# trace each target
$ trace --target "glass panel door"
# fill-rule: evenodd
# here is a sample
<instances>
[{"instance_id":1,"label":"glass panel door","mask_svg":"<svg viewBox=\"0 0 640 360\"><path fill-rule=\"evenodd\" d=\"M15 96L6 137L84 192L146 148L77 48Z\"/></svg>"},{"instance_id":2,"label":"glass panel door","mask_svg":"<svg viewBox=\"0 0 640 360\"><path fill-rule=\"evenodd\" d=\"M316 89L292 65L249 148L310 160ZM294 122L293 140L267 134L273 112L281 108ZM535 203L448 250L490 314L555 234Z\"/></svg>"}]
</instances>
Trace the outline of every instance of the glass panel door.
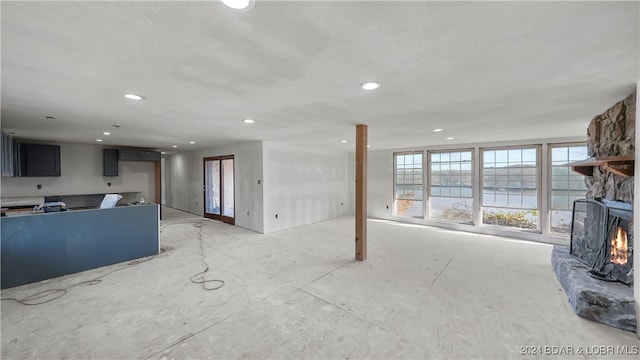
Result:
<instances>
[{"instance_id":1,"label":"glass panel door","mask_svg":"<svg viewBox=\"0 0 640 360\"><path fill-rule=\"evenodd\" d=\"M223 205L223 215L229 217L234 218L234 160L232 157L231 159L223 159L222 162L223 175L222 179L223 179L222 189L224 190L223 197L224 200Z\"/></svg>"},{"instance_id":2,"label":"glass panel door","mask_svg":"<svg viewBox=\"0 0 640 360\"><path fill-rule=\"evenodd\" d=\"M205 213L210 214L220 215L220 160L205 160Z\"/></svg>"},{"instance_id":3,"label":"glass panel door","mask_svg":"<svg viewBox=\"0 0 640 360\"><path fill-rule=\"evenodd\" d=\"M228 156L208 157L203 159L204 164L204 203L205 207L204 212L205 217L223 221L231 224L235 223L234 215L235 217L234 170L234 158L232 154Z\"/></svg>"}]
</instances>

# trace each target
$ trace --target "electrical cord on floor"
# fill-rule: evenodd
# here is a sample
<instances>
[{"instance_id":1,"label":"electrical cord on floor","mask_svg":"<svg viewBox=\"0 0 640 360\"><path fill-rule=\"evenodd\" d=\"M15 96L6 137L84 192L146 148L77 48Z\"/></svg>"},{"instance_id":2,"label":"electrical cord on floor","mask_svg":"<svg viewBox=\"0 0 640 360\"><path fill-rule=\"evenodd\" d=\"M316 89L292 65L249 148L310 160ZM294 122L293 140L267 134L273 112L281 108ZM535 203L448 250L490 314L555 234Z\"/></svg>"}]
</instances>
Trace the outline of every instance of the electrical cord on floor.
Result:
<instances>
[{"instance_id":1,"label":"electrical cord on floor","mask_svg":"<svg viewBox=\"0 0 640 360\"><path fill-rule=\"evenodd\" d=\"M204 290L210 291L215 290L222 288L225 284L224 280L214 279L205 279L205 275L210 269L209 265L206 261L205 252L203 244L202 232L202 228L206 226L202 221L197 223L193 223L193 227L199 228L198 236L200 253L201 257L201 262L204 264L205 268L202 272L195 274L190 277L190 281L195 284L200 284ZM207 284L211 284L214 283L218 285L212 286L207 286ZM200 276L203 278L197 279L193 279Z\"/></svg>"},{"instance_id":2,"label":"electrical cord on floor","mask_svg":"<svg viewBox=\"0 0 640 360\"><path fill-rule=\"evenodd\" d=\"M136 266L140 264L154 259L157 255L155 255L139 260L135 260L130 262L126 265L108 272L94 279L85 281L69 286L65 288L49 289L38 292L21 299L13 298L1 298L0 301L14 301L24 305L41 305L58 299L67 294L69 289L82 285L96 285L102 282L103 278L115 272ZM161 253L163 253L165 249L161 249Z\"/></svg>"}]
</instances>

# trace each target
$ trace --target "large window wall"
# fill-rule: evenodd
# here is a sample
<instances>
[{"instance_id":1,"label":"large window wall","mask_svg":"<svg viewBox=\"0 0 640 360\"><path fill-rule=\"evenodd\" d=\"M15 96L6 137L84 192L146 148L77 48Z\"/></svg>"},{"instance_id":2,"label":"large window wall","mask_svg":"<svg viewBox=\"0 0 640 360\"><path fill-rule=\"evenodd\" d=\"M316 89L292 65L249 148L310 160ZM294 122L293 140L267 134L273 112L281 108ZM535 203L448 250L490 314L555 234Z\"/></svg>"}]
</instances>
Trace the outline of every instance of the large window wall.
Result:
<instances>
[{"instance_id":1,"label":"large window wall","mask_svg":"<svg viewBox=\"0 0 640 360\"><path fill-rule=\"evenodd\" d=\"M423 220L428 224L432 220L441 223L449 223L456 228L470 226L491 229L482 231L506 230L524 233L549 235L562 239L568 239L573 201L584 197L586 190L584 177L570 170L569 163L585 159L588 155L585 143L544 143L539 144L495 147L477 147L458 149L443 149L394 153L394 204L393 215Z\"/></svg>"}]
</instances>

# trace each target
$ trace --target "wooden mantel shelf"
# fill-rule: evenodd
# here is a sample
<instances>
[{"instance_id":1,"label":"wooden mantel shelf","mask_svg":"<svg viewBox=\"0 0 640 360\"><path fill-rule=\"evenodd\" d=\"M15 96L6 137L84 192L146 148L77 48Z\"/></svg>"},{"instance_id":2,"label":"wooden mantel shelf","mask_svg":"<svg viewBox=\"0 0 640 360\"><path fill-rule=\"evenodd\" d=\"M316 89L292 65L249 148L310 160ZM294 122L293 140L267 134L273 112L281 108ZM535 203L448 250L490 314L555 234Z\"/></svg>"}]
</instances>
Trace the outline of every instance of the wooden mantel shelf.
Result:
<instances>
[{"instance_id":1,"label":"wooden mantel shelf","mask_svg":"<svg viewBox=\"0 0 640 360\"><path fill-rule=\"evenodd\" d=\"M585 176L593 176L593 167L600 166L603 170L608 171L621 176L633 176L634 172L634 156L609 156L607 157L597 157L567 164L569 165L573 171Z\"/></svg>"}]
</instances>

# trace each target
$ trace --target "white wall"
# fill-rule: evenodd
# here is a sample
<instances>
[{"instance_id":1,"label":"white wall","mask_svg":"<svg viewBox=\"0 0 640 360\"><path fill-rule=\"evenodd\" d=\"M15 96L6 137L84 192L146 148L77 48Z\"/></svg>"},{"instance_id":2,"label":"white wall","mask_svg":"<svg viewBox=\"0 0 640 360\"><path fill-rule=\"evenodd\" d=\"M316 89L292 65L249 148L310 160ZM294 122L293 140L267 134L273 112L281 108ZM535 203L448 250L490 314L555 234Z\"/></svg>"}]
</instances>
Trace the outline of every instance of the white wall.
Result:
<instances>
[{"instance_id":1,"label":"white wall","mask_svg":"<svg viewBox=\"0 0 640 360\"><path fill-rule=\"evenodd\" d=\"M475 144L459 144L447 146L427 147L429 146L404 149L368 151L368 217L437 226L465 231L504 236L560 244L566 244L568 240L548 235L521 231L469 225L426 219L420 219L393 215L393 178L394 174L393 163L393 156L394 152L423 150L473 149L477 157L479 147L483 147L542 144L541 169L541 194L547 194L547 162L546 143L564 143L586 141L586 127L585 129L585 137L553 139L536 139L523 141ZM547 204L547 197L541 196L541 214L546 214ZM546 227L546 217L540 215L540 228ZM479 188L479 178L476 168L476 175L474 181L475 188ZM349 186L349 198L354 198L353 186ZM427 166L427 160L425 155L424 166ZM476 195L476 203L480 196ZM427 198L425 194L425 202Z\"/></svg>"},{"instance_id":2,"label":"white wall","mask_svg":"<svg viewBox=\"0 0 640 360\"><path fill-rule=\"evenodd\" d=\"M167 201L169 206L199 215L204 215L203 175L203 158L213 156L234 155L235 189L235 222L237 226L264 233L263 221L262 150L262 143L256 141L216 147L173 155L167 156L167 191L169 195Z\"/></svg>"},{"instance_id":3,"label":"white wall","mask_svg":"<svg viewBox=\"0 0 640 360\"><path fill-rule=\"evenodd\" d=\"M129 192L140 192L140 196L153 201L155 192L154 163L150 162L119 161L119 177L103 177L103 155L102 150L105 146L63 143L54 143L61 146L61 177L2 177L1 197L16 197L45 196ZM42 185L42 189L37 189L38 184ZM106 184L111 183L111 188Z\"/></svg>"},{"instance_id":4,"label":"white wall","mask_svg":"<svg viewBox=\"0 0 640 360\"><path fill-rule=\"evenodd\" d=\"M333 152L291 145L280 142L264 142L264 202L265 208L264 215L264 232L268 233L304 225L349 214L352 207L352 199L349 195L349 154Z\"/></svg>"}]
</instances>

